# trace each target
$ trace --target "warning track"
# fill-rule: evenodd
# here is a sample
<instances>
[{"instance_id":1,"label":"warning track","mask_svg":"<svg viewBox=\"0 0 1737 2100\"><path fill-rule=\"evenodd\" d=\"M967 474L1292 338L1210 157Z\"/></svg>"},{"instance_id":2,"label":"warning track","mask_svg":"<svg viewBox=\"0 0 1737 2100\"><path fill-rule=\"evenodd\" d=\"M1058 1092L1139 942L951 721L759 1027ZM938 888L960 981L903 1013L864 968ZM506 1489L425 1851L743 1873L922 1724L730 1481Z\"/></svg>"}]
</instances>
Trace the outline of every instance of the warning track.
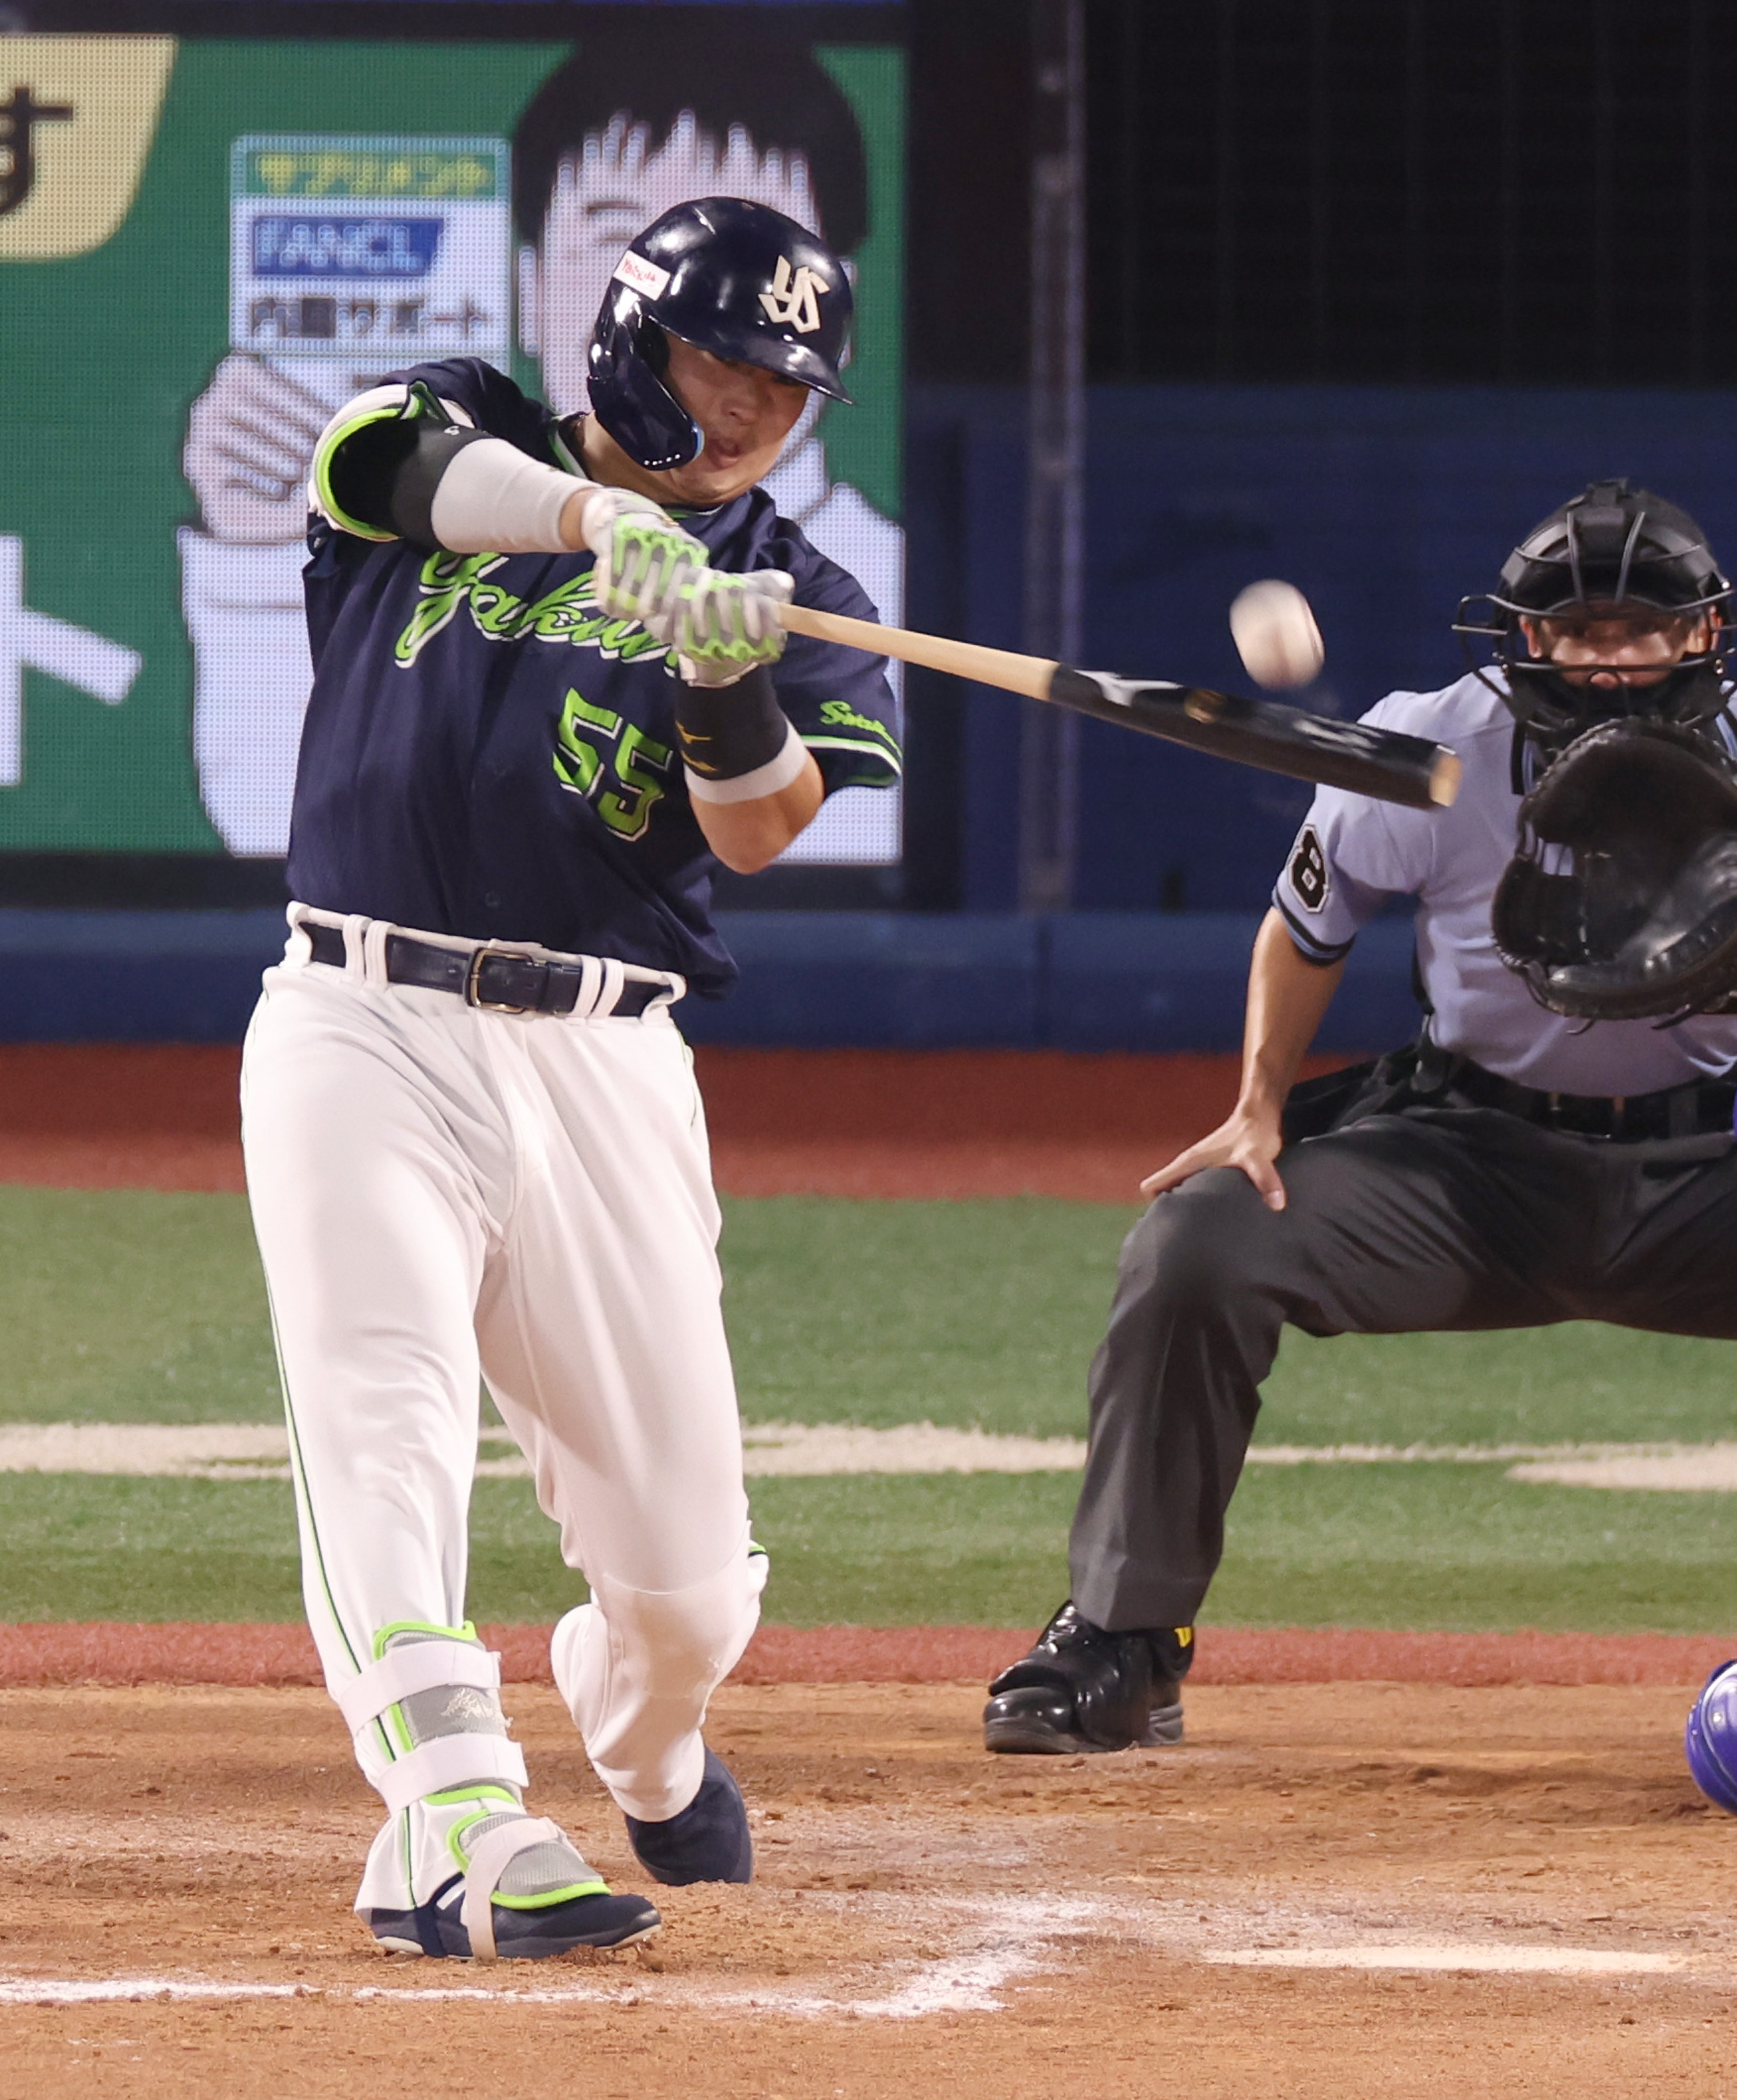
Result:
<instances>
[{"instance_id":1,"label":"warning track","mask_svg":"<svg viewBox=\"0 0 1737 2100\"><path fill-rule=\"evenodd\" d=\"M727 1194L944 1198L1034 1194L1136 1205L1139 1180L1219 1121L1235 1100L1238 1061L1234 1056L1143 1057L1029 1052L763 1051L701 1047L696 1052L718 1184ZM236 1192L244 1188L237 1103L239 1051L226 1046L21 1043L0 1046L0 1180L51 1187ZM1346 1061L1332 1057L1309 1060L1310 1073Z\"/></svg>"},{"instance_id":2,"label":"warning track","mask_svg":"<svg viewBox=\"0 0 1737 2100\"><path fill-rule=\"evenodd\" d=\"M1467 1687L1539 1685L1694 1687L1737 1650L1737 1637L1637 1635L1407 1633L1353 1629L1219 1629L1204 1627L1193 1681L1196 1685L1320 1684L1375 1681ZM312 1640L302 1626L212 1623L38 1622L0 1626L0 1688L185 1684L294 1687L320 1681ZM798 1628L767 1625L758 1633L732 1680L742 1685L934 1684L985 1680L1026 1649L1034 1630L957 1626ZM501 1652L508 1682L548 1683L548 1627L509 1624L482 1628L484 1640Z\"/></svg>"}]
</instances>

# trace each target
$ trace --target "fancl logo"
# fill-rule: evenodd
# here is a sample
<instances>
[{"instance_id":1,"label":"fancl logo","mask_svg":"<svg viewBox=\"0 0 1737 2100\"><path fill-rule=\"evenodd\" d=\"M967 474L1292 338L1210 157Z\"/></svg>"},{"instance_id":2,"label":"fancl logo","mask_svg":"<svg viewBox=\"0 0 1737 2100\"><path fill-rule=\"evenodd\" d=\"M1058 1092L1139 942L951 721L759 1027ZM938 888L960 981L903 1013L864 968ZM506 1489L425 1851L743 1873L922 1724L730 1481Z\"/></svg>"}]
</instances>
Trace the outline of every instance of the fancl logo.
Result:
<instances>
[{"instance_id":1,"label":"fancl logo","mask_svg":"<svg viewBox=\"0 0 1737 2100\"><path fill-rule=\"evenodd\" d=\"M256 276L269 278L362 278L400 281L427 276L435 261L444 225L440 218L345 218L268 213L254 218L252 227L252 267Z\"/></svg>"}]
</instances>

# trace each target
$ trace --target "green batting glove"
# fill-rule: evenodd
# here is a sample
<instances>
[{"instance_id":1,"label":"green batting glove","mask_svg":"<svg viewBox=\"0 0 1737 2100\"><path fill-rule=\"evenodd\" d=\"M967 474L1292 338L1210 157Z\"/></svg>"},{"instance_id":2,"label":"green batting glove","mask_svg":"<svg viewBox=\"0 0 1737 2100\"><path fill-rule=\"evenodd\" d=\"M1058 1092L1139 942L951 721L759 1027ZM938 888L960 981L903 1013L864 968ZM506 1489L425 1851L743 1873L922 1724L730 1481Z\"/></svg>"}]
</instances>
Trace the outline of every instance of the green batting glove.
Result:
<instances>
[{"instance_id":1,"label":"green batting glove","mask_svg":"<svg viewBox=\"0 0 1737 2100\"><path fill-rule=\"evenodd\" d=\"M612 618L635 620L665 646L672 644L684 588L706 571L707 549L648 499L613 488L599 488L587 501L583 517L584 537L594 554L593 592L598 607Z\"/></svg>"},{"instance_id":2,"label":"green batting glove","mask_svg":"<svg viewBox=\"0 0 1737 2100\"><path fill-rule=\"evenodd\" d=\"M776 662L783 652L788 636L777 615L777 607L791 601L794 580L789 573L770 569L739 575L708 570L681 587L681 607L675 617L673 641L682 677L692 686L716 687L733 684L754 668Z\"/></svg>"}]
</instances>

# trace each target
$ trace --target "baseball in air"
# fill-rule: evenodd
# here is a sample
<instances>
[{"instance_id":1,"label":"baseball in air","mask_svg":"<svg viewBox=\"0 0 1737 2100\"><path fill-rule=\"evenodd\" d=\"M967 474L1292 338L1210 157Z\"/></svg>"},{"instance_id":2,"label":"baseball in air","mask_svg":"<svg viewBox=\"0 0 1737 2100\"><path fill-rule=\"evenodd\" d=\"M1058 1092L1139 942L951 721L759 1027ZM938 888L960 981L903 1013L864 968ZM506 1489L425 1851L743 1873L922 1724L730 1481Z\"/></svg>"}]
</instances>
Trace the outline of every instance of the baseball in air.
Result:
<instances>
[{"instance_id":1,"label":"baseball in air","mask_svg":"<svg viewBox=\"0 0 1737 2100\"><path fill-rule=\"evenodd\" d=\"M1307 684L1319 673L1324 659L1324 645L1308 601L1295 586L1276 579L1253 582L1239 593L1230 607L1229 622L1234 640L1244 668L1256 682L1265 688L1296 688Z\"/></svg>"}]
</instances>

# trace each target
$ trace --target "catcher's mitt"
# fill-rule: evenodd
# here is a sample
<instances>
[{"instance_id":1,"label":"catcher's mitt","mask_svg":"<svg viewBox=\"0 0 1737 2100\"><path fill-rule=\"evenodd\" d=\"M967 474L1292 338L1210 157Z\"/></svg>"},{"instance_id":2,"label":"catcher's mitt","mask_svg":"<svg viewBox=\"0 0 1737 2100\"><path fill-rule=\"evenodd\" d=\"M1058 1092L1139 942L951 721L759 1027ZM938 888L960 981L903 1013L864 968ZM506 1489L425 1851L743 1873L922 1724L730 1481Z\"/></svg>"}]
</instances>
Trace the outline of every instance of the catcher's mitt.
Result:
<instances>
[{"instance_id":1,"label":"catcher's mitt","mask_svg":"<svg viewBox=\"0 0 1737 2100\"><path fill-rule=\"evenodd\" d=\"M1704 733L1655 720L1631 717L1599 725L1571 743L1520 804L1519 846L1495 892L1492 927L1502 961L1524 977L1539 1003L1558 1013L1592 1019L1675 1017L1723 1009L1737 987L1737 765Z\"/></svg>"}]
</instances>

